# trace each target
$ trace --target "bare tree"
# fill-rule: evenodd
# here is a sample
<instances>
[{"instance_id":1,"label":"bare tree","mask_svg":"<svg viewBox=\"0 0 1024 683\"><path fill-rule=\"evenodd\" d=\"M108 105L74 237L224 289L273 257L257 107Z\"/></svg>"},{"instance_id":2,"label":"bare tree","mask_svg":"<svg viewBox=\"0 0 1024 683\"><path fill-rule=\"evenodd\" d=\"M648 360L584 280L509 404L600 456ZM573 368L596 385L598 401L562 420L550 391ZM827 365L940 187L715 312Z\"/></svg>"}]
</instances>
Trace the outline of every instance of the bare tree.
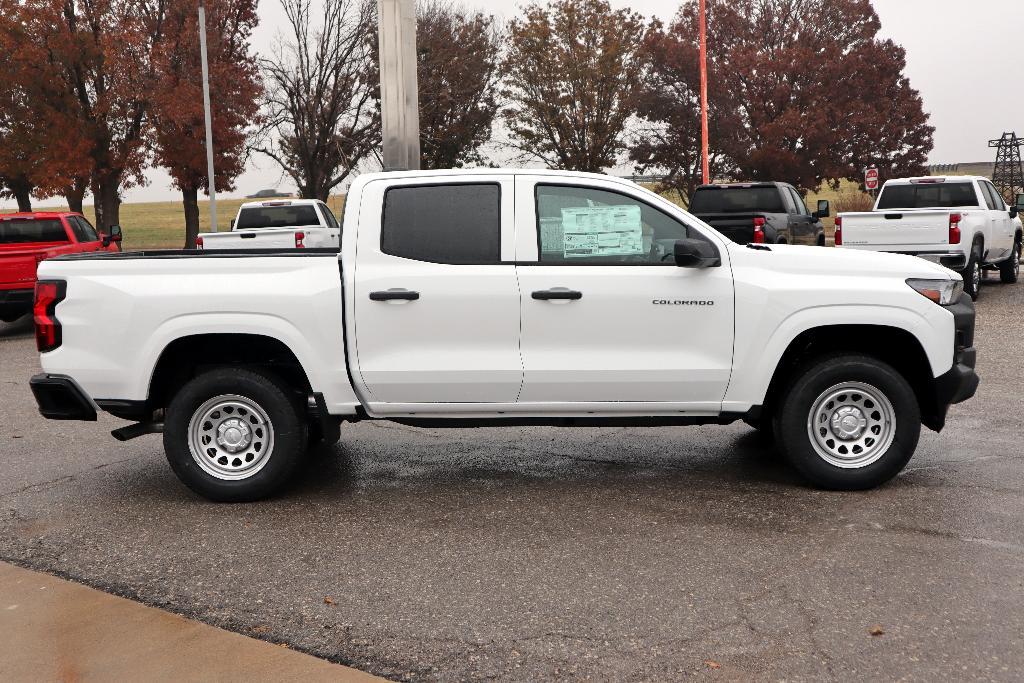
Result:
<instances>
[{"instance_id":1,"label":"bare tree","mask_svg":"<svg viewBox=\"0 0 1024 683\"><path fill-rule=\"evenodd\" d=\"M277 40L272 57L261 62L266 89L264 106L267 123L264 129L263 141L254 148L275 160L296 183L303 197L326 200L332 190L344 181L362 160L374 151L380 140L380 120L375 108L371 40L376 30L374 9L368 0L324 0L319 25L311 28L311 0L281 0L288 22L288 36Z\"/></svg>"}]
</instances>

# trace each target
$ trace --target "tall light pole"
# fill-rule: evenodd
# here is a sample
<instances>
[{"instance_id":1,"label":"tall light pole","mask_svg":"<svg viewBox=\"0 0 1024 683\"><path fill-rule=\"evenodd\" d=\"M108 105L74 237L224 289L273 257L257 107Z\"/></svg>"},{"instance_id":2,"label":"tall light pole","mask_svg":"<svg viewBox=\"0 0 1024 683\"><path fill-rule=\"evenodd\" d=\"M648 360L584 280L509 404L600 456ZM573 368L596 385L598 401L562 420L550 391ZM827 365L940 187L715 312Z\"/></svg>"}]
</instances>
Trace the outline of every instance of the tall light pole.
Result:
<instances>
[{"instance_id":1,"label":"tall light pole","mask_svg":"<svg viewBox=\"0 0 1024 683\"><path fill-rule=\"evenodd\" d=\"M378 0L378 29L381 91L382 145L383 166L385 170L414 170L420 168L420 157L415 0Z\"/></svg>"},{"instance_id":2,"label":"tall light pole","mask_svg":"<svg viewBox=\"0 0 1024 683\"><path fill-rule=\"evenodd\" d=\"M200 38L201 65L205 126L205 133L208 173L208 186L211 232L217 232L216 195L215 184L215 177L213 155L213 140L212 121L209 88L209 81L207 51L207 43L204 0L198 0L198 18Z\"/></svg>"},{"instance_id":3,"label":"tall light pole","mask_svg":"<svg viewBox=\"0 0 1024 683\"><path fill-rule=\"evenodd\" d=\"M707 45L706 22L706 0L700 0L699 7L700 59L700 81L702 149L702 183L707 184L711 183L709 168L709 136L708 113L707 70Z\"/></svg>"}]
</instances>

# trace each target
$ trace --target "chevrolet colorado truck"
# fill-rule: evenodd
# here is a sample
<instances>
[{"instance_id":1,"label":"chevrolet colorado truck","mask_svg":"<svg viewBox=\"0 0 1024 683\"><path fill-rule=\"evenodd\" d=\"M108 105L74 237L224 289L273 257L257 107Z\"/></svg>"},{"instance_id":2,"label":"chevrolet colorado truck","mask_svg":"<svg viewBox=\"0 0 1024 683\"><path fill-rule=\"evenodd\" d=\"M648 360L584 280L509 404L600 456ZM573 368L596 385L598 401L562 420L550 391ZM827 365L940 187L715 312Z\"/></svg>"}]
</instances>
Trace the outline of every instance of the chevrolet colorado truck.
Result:
<instances>
[{"instance_id":1,"label":"chevrolet colorado truck","mask_svg":"<svg viewBox=\"0 0 1024 683\"><path fill-rule=\"evenodd\" d=\"M340 226L328 206L321 201L308 199L277 199L272 201L246 202L240 206L237 216L231 222L231 228L228 232L203 233L198 236L196 243L197 248L208 250L239 249L324 248L338 248L340 240Z\"/></svg>"},{"instance_id":2,"label":"chevrolet colorado truck","mask_svg":"<svg viewBox=\"0 0 1024 683\"><path fill-rule=\"evenodd\" d=\"M962 279L947 268L911 257L788 245L738 245L660 196L624 180L598 174L486 169L367 174L353 181L346 204L340 253L331 250L233 251L164 251L59 257L43 262L35 299L35 322L43 372L29 382L44 417L96 421L99 410L136 422L112 432L119 440L160 431L170 465L186 486L217 501L255 500L281 489L311 442L337 442L343 421L387 420L433 428L491 425L635 426L748 423L774 436L780 449L812 484L829 489L862 489L883 483L901 471L916 449L922 424L940 431L949 405L972 397L976 388L973 303L961 295Z\"/></svg>"},{"instance_id":3,"label":"chevrolet colorado truck","mask_svg":"<svg viewBox=\"0 0 1024 683\"><path fill-rule=\"evenodd\" d=\"M689 202L689 212L737 243L799 244L825 246L825 234L821 219L831 215L828 200L819 200L816 212L810 212L799 192L790 184L778 182L760 182L756 183L735 183L702 185L696 188Z\"/></svg>"},{"instance_id":4,"label":"chevrolet colorado truck","mask_svg":"<svg viewBox=\"0 0 1024 683\"><path fill-rule=\"evenodd\" d=\"M956 176L931 177L890 180L885 183L872 212L843 213L836 217L836 246L847 249L908 253L940 264L962 273L965 290L973 299L977 299L985 270L999 270L1003 283L1015 283L1018 278L1022 239L1022 230L1018 206L1008 207L991 181L983 177Z\"/></svg>"},{"instance_id":5,"label":"chevrolet colorado truck","mask_svg":"<svg viewBox=\"0 0 1024 683\"><path fill-rule=\"evenodd\" d=\"M32 311L34 286L38 264L48 258L65 254L100 251L120 251L121 229L115 225L108 235L100 235L81 214L73 212L23 212L19 213L0 214L0 320L10 322Z\"/></svg>"}]
</instances>

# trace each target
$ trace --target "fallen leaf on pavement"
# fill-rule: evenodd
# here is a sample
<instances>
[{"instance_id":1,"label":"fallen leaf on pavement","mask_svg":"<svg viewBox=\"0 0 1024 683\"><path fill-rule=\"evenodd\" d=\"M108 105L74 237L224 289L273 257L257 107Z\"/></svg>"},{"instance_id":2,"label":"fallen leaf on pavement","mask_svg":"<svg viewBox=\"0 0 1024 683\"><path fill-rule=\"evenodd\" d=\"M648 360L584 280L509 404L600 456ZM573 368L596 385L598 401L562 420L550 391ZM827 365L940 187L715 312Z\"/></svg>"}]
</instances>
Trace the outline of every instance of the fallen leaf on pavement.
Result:
<instances>
[{"instance_id":1,"label":"fallen leaf on pavement","mask_svg":"<svg viewBox=\"0 0 1024 683\"><path fill-rule=\"evenodd\" d=\"M719 662L712 660L705 660L705 664L712 669L717 669L721 668L721 664Z\"/></svg>"},{"instance_id":2,"label":"fallen leaf on pavement","mask_svg":"<svg viewBox=\"0 0 1024 683\"><path fill-rule=\"evenodd\" d=\"M334 600L331 597L327 596L328 597L324 597L324 603L332 606L336 604Z\"/></svg>"},{"instance_id":3,"label":"fallen leaf on pavement","mask_svg":"<svg viewBox=\"0 0 1024 683\"><path fill-rule=\"evenodd\" d=\"M874 625L867 630L871 636L880 636L885 634L884 628L880 625Z\"/></svg>"}]
</instances>

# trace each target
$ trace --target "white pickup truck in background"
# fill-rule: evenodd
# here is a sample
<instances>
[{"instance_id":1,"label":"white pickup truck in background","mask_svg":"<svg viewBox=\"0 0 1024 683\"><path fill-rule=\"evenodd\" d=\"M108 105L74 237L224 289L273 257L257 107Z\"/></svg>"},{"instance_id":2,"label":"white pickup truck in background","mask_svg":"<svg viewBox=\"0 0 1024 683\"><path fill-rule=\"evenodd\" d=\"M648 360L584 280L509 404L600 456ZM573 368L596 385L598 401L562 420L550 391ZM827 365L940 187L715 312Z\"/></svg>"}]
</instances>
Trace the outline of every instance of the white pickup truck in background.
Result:
<instances>
[{"instance_id":1,"label":"white pickup truck in background","mask_svg":"<svg viewBox=\"0 0 1024 683\"><path fill-rule=\"evenodd\" d=\"M1015 283L1018 278L1022 239L1022 228L1019 213L1022 207L1008 207L989 179L982 177L949 176L889 180L883 187L872 212L840 213L836 219L836 246L841 248L893 252L915 255L961 272L965 290L973 299L977 298L984 270L998 270L1004 283Z\"/></svg>"},{"instance_id":2,"label":"white pickup truck in background","mask_svg":"<svg viewBox=\"0 0 1024 683\"><path fill-rule=\"evenodd\" d=\"M275 199L267 201L248 202L241 205L236 218L231 221L231 230L227 232L203 233L197 237L197 248L206 250L247 249L340 248L340 227L329 207L323 201L307 199Z\"/></svg>"},{"instance_id":3,"label":"white pickup truck in background","mask_svg":"<svg viewBox=\"0 0 1024 683\"><path fill-rule=\"evenodd\" d=\"M901 471L916 449L922 424L940 431L949 405L971 398L976 389L973 303L962 296L962 278L945 268L913 257L785 245L738 245L669 201L626 180L592 174L529 170L482 169L369 174L355 179L348 194L341 250L284 250L277 254L186 251L118 253L51 258L40 265L34 316L43 372L29 382L44 417L95 421L99 409L137 423L114 431L121 440L160 431L171 468L194 491L215 500L254 500L284 486L311 441L336 442L341 421L388 420L434 428L489 425L644 426L746 422L770 434L797 469L815 486L858 490L883 483Z\"/></svg>"}]
</instances>

